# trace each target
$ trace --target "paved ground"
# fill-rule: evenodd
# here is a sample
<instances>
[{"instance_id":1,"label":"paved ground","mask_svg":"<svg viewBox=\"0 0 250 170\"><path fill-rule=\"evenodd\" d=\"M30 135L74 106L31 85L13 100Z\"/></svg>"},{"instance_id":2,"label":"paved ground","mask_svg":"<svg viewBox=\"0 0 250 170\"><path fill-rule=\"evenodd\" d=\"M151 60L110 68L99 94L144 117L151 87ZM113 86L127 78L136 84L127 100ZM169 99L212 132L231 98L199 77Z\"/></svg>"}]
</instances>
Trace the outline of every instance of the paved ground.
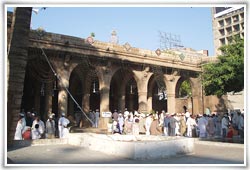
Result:
<instances>
[{"instance_id":1,"label":"paved ground","mask_svg":"<svg viewBox=\"0 0 250 170\"><path fill-rule=\"evenodd\" d=\"M86 148L76 146L66 145L47 145L33 146L18 148L12 147L8 149L7 153L8 161L8 165L17 164L89 164L153 164L239 164L244 165L244 144L235 144L216 142L196 141L195 146L195 150L194 154L177 157L168 158L152 160L133 160L120 157L116 157L99 152L90 150Z\"/></svg>"}]
</instances>

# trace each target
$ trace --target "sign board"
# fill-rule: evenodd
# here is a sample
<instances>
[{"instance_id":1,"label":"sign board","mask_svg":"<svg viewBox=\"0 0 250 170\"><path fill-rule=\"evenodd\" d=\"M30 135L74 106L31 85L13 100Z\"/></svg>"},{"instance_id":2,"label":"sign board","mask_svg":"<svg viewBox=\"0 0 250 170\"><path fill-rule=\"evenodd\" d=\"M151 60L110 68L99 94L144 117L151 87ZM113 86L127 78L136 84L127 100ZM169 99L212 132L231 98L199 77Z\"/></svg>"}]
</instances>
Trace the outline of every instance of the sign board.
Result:
<instances>
[{"instance_id":1,"label":"sign board","mask_svg":"<svg viewBox=\"0 0 250 170\"><path fill-rule=\"evenodd\" d=\"M111 117L112 115L112 113L110 112L102 112L102 117Z\"/></svg>"},{"instance_id":2,"label":"sign board","mask_svg":"<svg viewBox=\"0 0 250 170\"><path fill-rule=\"evenodd\" d=\"M165 91L163 92L158 93L159 99L160 100L167 100L167 95Z\"/></svg>"}]
</instances>

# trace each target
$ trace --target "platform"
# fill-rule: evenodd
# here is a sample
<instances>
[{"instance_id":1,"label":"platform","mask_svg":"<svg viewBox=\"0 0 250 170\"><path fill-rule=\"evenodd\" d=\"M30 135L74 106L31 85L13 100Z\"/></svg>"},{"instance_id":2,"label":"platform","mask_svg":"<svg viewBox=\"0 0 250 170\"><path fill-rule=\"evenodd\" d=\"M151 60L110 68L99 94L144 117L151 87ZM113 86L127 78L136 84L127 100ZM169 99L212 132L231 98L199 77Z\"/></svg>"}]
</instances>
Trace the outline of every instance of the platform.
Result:
<instances>
[{"instance_id":1,"label":"platform","mask_svg":"<svg viewBox=\"0 0 250 170\"><path fill-rule=\"evenodd\" d=\"M79 146L90 150L97 151L114 156L124 157L130 159L150 159L165 158L177 156L181 155L192 154L194 151L194 138L179 137L175 136L173 137L159 136L152 136L140 135L136 136L132 135L108 134L84 133L69 133L68 139L50 139L28 140L17 140L12 143L12 147L20 148L24 147L42 145L67 145Z\"/></svg>"},{"instance_id":2,"label":"platform","mask_svg":"<svg viewBox=\"0 0 250 170\"><path fill-rule=\"evenodd\" d=\"M127 135L111 135L88 133L71 133L68 140L68 144L73 145L79 146L86 147L92 150L98 151L115 156L119 156L131 159L146 159L167 158L173 156L183 155L190 154L194 152L194 138L176 137L155 136L137 135L139 136Z\"/></svg>"}]
</instances>

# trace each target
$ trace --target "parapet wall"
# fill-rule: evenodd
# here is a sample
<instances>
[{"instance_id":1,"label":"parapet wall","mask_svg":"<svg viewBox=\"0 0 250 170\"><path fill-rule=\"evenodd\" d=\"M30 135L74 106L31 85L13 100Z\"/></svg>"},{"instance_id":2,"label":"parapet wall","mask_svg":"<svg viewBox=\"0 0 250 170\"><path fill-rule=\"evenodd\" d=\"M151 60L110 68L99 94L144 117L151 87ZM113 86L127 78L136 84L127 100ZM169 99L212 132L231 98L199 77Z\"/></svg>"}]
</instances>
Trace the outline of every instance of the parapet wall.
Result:
<instances>
[{"instance_id":1,"label":"parapet wall","mask_svg":"<svg viewBox=\"0 0 250 170\"><path fill-rule=\"evenodd\" d=\"M86 147L92 150L98 151L115 156L119 156L131 159L148 159L167 158L173 156L184 155L188 154L193 153L194 149L194 138L176 137L154 136L147 136L141 135L137 136L129 135L106 135L102 134L82 133L77 134L75 133L69 136L68 144Z\"/></svg>"}]
</instances>

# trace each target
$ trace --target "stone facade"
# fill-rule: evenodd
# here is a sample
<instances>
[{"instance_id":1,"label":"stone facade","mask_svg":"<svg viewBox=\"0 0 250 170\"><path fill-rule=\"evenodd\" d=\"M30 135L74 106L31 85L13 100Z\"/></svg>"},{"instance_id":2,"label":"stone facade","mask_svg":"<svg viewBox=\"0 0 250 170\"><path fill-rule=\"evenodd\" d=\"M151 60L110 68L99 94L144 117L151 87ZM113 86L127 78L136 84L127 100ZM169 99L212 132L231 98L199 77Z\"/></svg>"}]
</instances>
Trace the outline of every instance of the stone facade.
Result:
<instances>
[{"instance_id":1,"label":"stone facade","mask_svg":"<svg viewBox=\"0 0 250 170\"><path fill-rule=\"evenodd\" d=\"M30 30L30 26L31 8L17 8L16 13L13 14L12 24L8 34L9 53L8 60L9 64L8 85L8 111L7 115L8 119L8 133L9 139L13 139L18 113L23 109L27 111L35 110L41 117L44 122L48 117L48 113L54 112L58 118L64 111L70 119L74 120L75 113L82 109L88 115L89 110L99 109L101 114L99 125L100 128L105 128L109 118L104 117L102 113L111 111L112 113L115 109L123 111L126 108L131 111L138 110L141 112L148 113L153 109L159 111L164 110L170 113L181 112L184 105L188 106L189 111L195 114L202 113L204 109L204 103L202 95L202 89L199 74L201 71L201 63L211 60L207 58L206 54L197 53L196 56L194 52L186 54L182 51L174 52L174 51L158 54L154 51L131 47L129 44L121 45L103 42L95 40L93 44L89 44L85 39L46 32L42 30ZM188 80L192 88L192 98L184 99L179 99L178 92L181 84L184 80ZM166 100L159 100L158 92L164 92L168 95ZM87 127L89 124L85 116L83 126Z\"/></svg>"}]
</instances>

